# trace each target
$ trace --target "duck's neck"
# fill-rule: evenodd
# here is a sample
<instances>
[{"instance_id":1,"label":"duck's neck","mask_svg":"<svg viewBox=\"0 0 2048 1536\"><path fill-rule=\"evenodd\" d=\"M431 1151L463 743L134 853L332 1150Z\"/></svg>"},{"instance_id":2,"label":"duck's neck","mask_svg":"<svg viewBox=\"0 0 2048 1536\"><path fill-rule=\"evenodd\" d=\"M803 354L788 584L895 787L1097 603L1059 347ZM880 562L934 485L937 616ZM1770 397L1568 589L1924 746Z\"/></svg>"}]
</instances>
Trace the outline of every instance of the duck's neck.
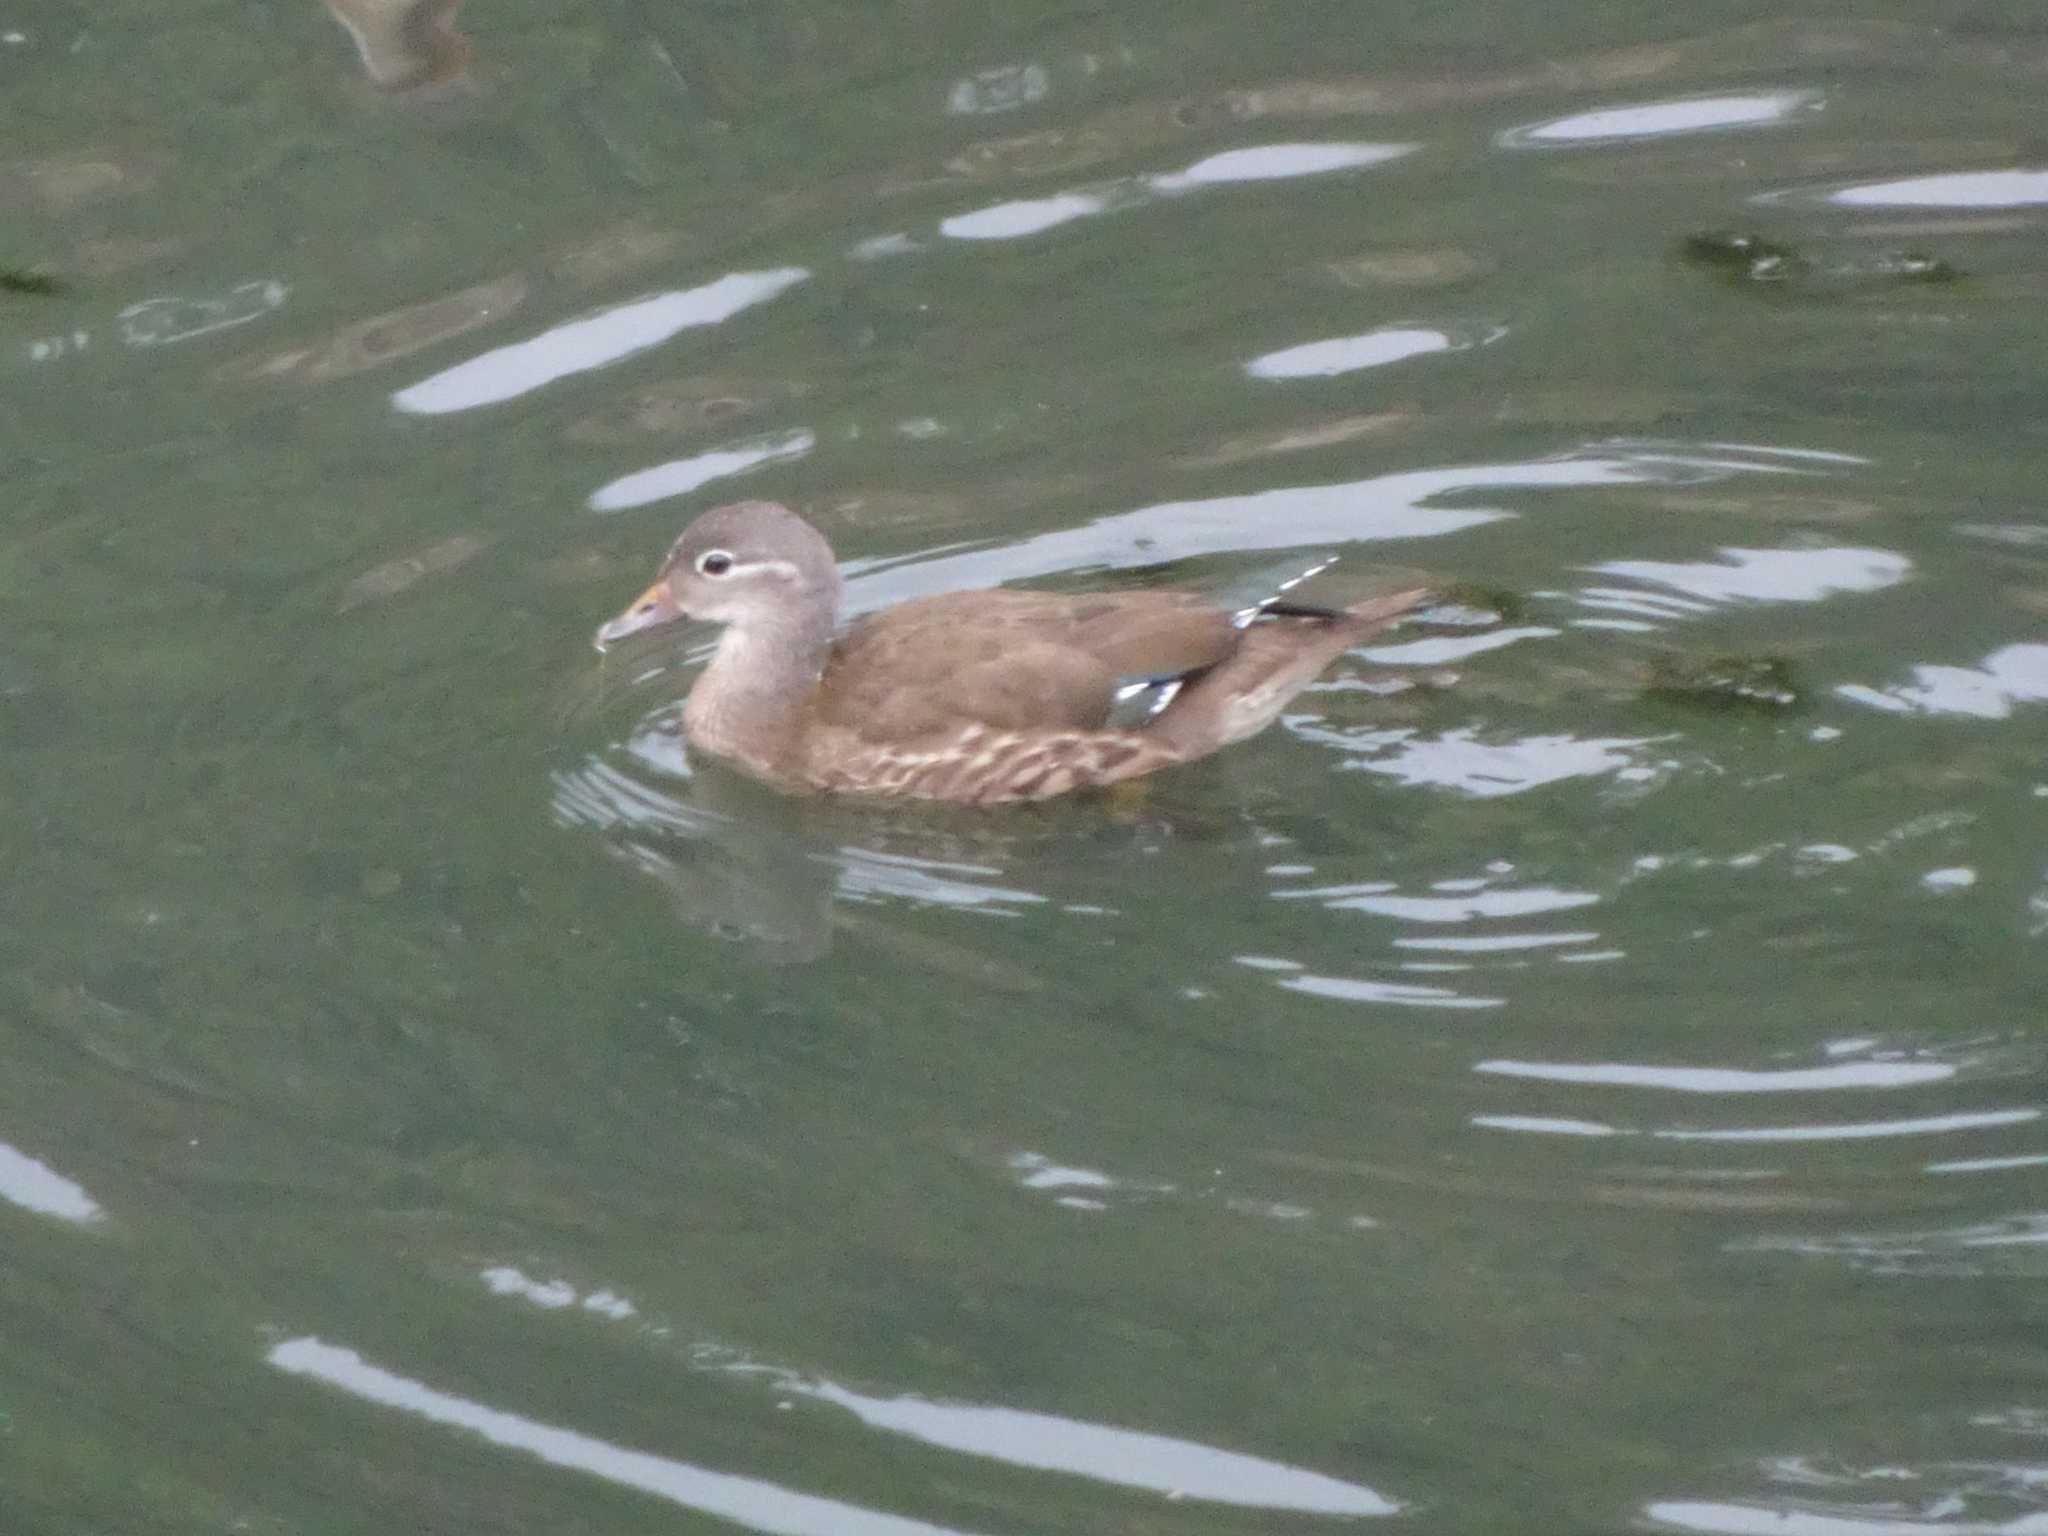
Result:
<instances>
[{"instance_id":1,"label":"duck's neck","mask_svg":"<svg viewBox=\"0 0 2048 1536\"><path fill-rule=\"evenodd\" d=\"M727 626L710 665L693 685L685 707L684 722L690 741L703 751L739 759L771 773L786 759L796 741L831 648L834 617L829 605L804 614L782 614Z\"/></svg>"}]
</instances>

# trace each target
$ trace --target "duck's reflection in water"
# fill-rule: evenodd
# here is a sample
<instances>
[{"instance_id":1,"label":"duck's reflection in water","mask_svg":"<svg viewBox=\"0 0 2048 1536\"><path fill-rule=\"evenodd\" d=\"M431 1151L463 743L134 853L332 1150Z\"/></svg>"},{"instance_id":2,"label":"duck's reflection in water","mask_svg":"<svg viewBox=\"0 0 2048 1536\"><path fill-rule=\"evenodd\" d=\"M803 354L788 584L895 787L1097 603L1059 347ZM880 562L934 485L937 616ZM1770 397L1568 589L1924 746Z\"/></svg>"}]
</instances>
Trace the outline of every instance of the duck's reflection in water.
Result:
<instances>
[{"instance_id":1,"label":"duck's reflection in water","mask_svg":"<svg viewBox=\"0 0 2048 1536\"><path fill-rule=\"evenodd\" d=\"M807 833L775 792L726 771L693 772L658 788L643 766L647 758L668 755L681 762L679 707L649 720L626 749L643 771L628 771L600 754L555 777L553 809L559 823L595 828L607 834L606 847L623 862L659 883L679 918L687 926L736 942L771 964L817 960L830 948L836 874L830 849Z\"/></svg>"},{"instance_id":2,"label":"duck's reflection in water","mask_svg":"<svg viewBox=\"0 0 2048 1536\"><path fill-rule=\"evenodd\" d=\"M354 39L364 71L373 84L387 91L402 91L454 80L463 74L471 55L470 41L454 29L454 18L462 0L323 0L328 10Z\"/></svg>"},{"instance_id":3,"label":"duck's reflection in water","mask_svg":"<svg viewBox=\"0 0 2048 1536\"><path fill-rule=\"evenodd\" d=\"M683 924L732 942L751 958L771 965L810 962L826 955L837 931L903 955L927 971L967 976L1009 994L1038 991L1041 983L1030 974L985 954L861 914L861 906L897 901L1008 914L1048 899L1008 881L998 860L1019 840L1014 829L949 829L927 809L906 821L885 810L794 800L718 765L692 769L683 755L679 703L648 716L620 749L593 754L553 778L552 810L559 825L597 830L615 857L660 884Z\"/></svg>"}]
</instances>

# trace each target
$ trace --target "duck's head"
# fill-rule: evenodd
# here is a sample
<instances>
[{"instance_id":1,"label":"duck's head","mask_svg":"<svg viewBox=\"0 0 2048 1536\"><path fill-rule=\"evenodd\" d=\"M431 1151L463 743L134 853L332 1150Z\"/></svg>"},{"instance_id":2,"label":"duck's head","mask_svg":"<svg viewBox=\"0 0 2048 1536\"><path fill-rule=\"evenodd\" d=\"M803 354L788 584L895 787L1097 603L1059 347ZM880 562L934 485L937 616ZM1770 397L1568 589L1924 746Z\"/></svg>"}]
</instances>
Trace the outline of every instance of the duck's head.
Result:
<instances>
[{"instance_id":1,"label":"duck's head","mask_svg":"<svg viewBox=\"0 0 2048 1536\"><path fill-rule=\"evenodd\" d=\"M839 579L835 557L826 539L798 515L775 502L749 501L716 508L701 515L674 541L651 587L595 634L598 651L630 635L684 618L755 628L831 625L837 606Z\"/></svg>"}]
</instances>

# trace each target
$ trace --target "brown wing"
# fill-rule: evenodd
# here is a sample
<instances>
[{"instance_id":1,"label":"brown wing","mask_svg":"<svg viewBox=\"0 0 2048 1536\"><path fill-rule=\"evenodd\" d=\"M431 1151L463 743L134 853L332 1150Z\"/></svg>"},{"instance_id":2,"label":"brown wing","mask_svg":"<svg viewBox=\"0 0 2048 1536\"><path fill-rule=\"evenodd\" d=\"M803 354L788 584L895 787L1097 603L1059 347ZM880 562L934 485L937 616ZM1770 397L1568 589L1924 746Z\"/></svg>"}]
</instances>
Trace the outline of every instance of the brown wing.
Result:
<instances>
[{"instance_id":1,"label":"brown wing","mask_svg":"<svg viewBox=\"0 0 2048 1536\"><path fill-rule=\"evenodd\" d=\"M836 646L820 689L817 718L875 740L908 742L973 721L998 730L1099 730L1107 720L1118 679L1140 675L1179 675L1213 666L1231 654L1239 639L1228 614L1188 592L1137 592L1080 596L989 590L913 600L858 621Z\"/></svg>"}]
</instances>

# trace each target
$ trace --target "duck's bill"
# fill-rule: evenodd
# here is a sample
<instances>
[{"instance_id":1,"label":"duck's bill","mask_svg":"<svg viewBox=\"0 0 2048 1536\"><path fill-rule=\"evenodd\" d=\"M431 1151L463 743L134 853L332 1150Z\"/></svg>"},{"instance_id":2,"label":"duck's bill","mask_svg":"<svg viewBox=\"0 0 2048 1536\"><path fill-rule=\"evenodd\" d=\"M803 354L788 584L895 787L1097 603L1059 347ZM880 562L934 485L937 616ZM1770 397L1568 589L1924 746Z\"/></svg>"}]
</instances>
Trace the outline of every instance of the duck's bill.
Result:
<instances>
[{"instance_id":1,"label":"duck's bill","mask_svg":"<svg viewBox=\"0 0 2048 1536\"><path fill-rule=\"evenodd\" d=\"M594 637L595 648L601 653L618 641L636 633L682 619L684 615L663 583L657 582L616 616L598 629Z\"/></svg>"}]
</instances>

